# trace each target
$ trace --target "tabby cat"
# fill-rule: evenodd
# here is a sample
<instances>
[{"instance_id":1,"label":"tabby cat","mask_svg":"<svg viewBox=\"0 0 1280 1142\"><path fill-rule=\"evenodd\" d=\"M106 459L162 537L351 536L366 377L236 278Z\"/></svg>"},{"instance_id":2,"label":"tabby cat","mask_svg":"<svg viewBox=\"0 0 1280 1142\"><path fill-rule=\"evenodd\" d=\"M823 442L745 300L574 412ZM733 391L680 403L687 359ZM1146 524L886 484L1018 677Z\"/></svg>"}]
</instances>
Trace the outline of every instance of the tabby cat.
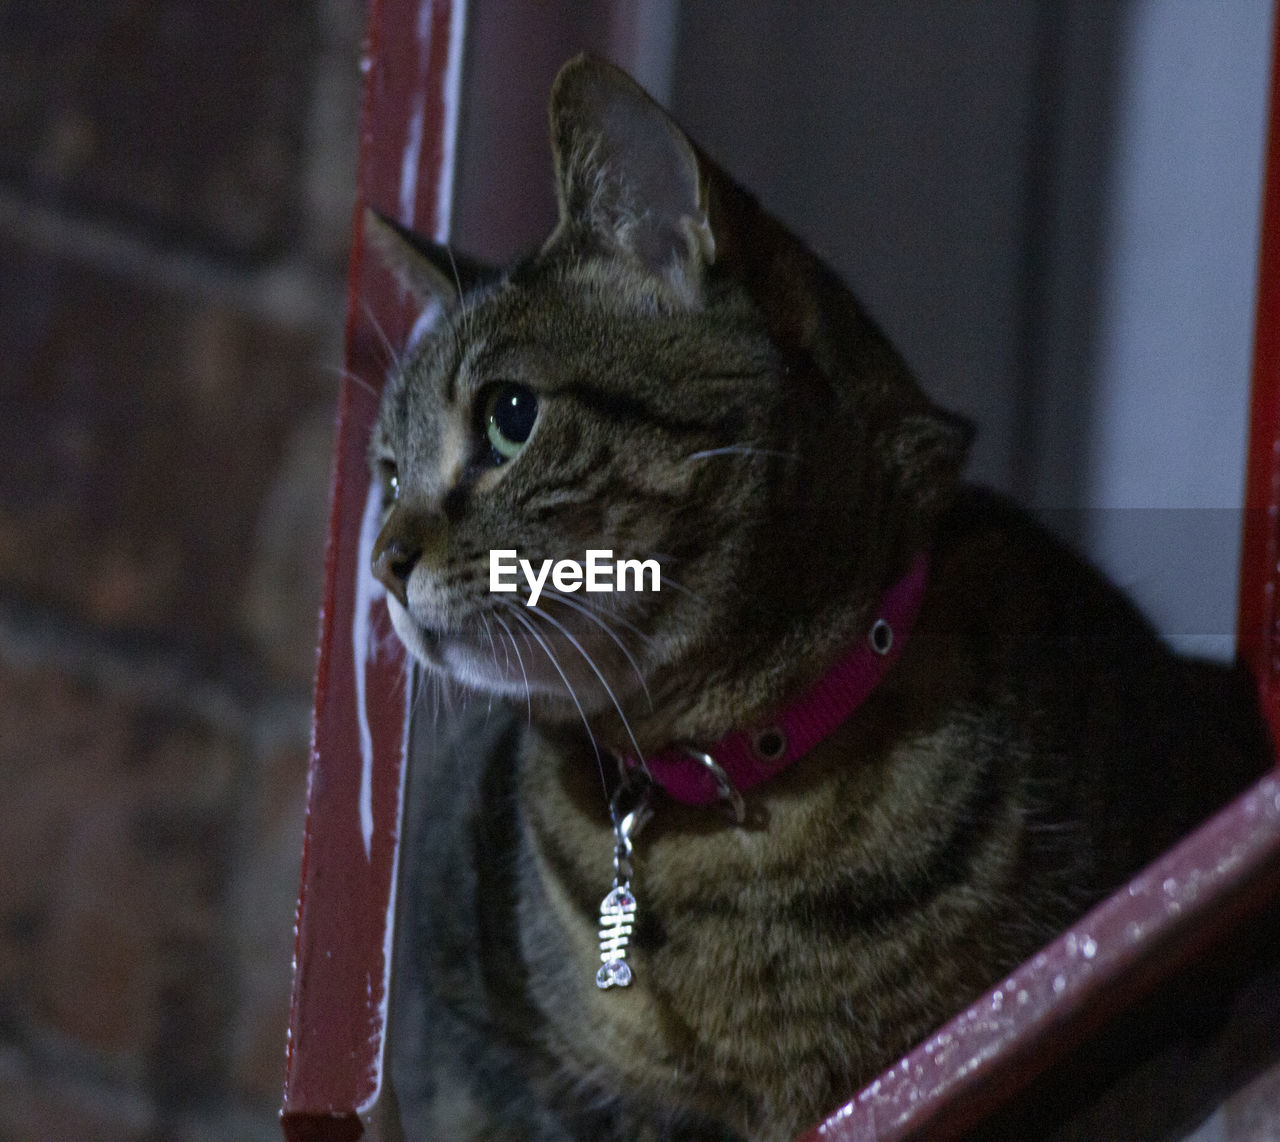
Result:
<instances>
[{"instance_id":1,"label":"tabby cat","mask_svg":"<svg viewBox=\"0 0 1280 1142\"><path fill-rule=\"evenodd\" d=\"M900 358L831 271L708 160L641 89L612 66L584 56L564 66L550 98L559 222L537 254L501 273L474 266L376 216L368 230L390 266L437 315L388 381L370 451L385 514L372 559L397 633L428 675L481 695L477 715L446 720L421 754L404 978L397 1008L400 1095L411 1129L427 1139L788 1139L817 1120L1231 794L1263 766L1268 746L1241 680L1175 659L1113 588L1011 505L959 481L971 429L924 397ZM490 551L514 550L533 567L602 550L660 564L660 589L588 593L548 580L540 598L490 590Z\"/></svg>"}]
</instances>

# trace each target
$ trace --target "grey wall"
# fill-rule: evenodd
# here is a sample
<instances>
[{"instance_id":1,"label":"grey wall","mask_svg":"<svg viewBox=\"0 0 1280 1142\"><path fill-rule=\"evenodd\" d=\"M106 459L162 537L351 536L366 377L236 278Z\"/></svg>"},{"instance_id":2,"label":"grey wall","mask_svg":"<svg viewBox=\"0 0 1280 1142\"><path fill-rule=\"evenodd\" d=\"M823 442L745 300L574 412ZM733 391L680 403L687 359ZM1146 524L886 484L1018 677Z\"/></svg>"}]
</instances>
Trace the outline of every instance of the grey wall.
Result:
<instances>
[{"instance_id":1,"label":"grey wall","mask_svg":"<svg viewBox=\"0 0 1280 1142\"><path fill-rule=\"evenodd\" d=\"M940 400L978 413L985 427L974 456L974 470L986 479L1004 481L1011 467L1022 304L1019 289L1029 217L1025 190L1037 83L1038 8L1021 0L945 5L918 0L892 4L798 4L769 0L736 6L737 18L727 22L725 5L705 0L683 7L674 88L674 109L692 133L789 224L841 270Z\"/></svg>"},{"instance_id":2,"label":"grey wall","mask_svg":"<svg viewBox=\"0 0 1280 1142\"><path fill-rule=\"evenodd\" d=\"M1107 239L1100 271L1091 407L1080 468L1085 473L1084 502L1092 507L1086 535L1089 548L1117 581L1128 587L1165 631L1186 648L1225 655L1232 649L1233 609L1238 570L1248 390L1254 316L1258 227L1272 8L1267 0L1141 0L1127 6L1119 74L1112 175L1107 184ZM1057 379L1046 371L1046 388Z\"/></svg>"}]
</instances>

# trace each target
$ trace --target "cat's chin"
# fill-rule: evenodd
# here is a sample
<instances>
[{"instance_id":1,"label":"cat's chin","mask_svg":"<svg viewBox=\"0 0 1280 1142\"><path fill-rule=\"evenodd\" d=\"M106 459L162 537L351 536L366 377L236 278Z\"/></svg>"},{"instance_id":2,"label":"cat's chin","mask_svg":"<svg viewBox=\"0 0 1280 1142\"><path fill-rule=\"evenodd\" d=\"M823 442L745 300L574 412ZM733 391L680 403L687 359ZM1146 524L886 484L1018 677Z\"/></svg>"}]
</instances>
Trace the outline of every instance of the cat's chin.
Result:
<instances>
[{"instance_id":1,"label":"cat's chin","mask_svg":"<svg viewBox=\"0 0 1280 1142\"><path fill-rule=\"evenodd\" d=\"M526 697L525 683L522 677L510 678L501 673L495 673L494 659L489 646L475 647L463 638L420 625L396 599L388 597L386 601L393 628L409 655L427 670L482 695Z\"/></svg>"},{"instance_id":2,"label":"cat's chin","mask_svg":"<svg viewBox=\"0 0 1280 1142\"><path fill-rule=\"evenodd\" d=\"M388 596L386 602L393 629L409 654L418 661L429 668L443 671L445 667L441 633L418 624L395 598Z\"/></svg>"}]
</instances>

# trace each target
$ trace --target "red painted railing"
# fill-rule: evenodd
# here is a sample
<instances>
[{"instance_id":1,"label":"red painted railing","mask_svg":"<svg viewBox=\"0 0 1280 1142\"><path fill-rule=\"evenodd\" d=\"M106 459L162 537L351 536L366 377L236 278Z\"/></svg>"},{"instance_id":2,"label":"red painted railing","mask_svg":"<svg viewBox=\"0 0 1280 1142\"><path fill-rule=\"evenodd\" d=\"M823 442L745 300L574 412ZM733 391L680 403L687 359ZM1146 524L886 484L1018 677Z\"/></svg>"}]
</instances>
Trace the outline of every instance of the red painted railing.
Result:
<instances>
[{"instance_id":1,"label":"red painted railing","mask_svg":"<svg viewBox=\"0 0 1280 1142\"><path fill-rule=\"evenodd\" d=\"M1280 613L1276 591L1280 582L1280 81L1280 20L1275 33L1260 251L1254 350L1254 365L1238 624L1238 652L1257 680L1274 741L1280 742Z\"/></svg>"},{"instance_id":2,"label":"red painted railing","mask_svg":"<svg viewBox=\"0 0 1280 1142\"><path fill-rule=\"evenodd\" d=\"M439 231L448 208L451 160L447 147L456 119L455 78L466 6L454 0L372 0L364 61L365 73L355 234L349 277L345 368L341 392L316 689L306 832L297 920L296 959L282 1121L287 1138L299 1140L398 1136L384 1100L384 1054L406 729L407 666L367 570L369 476L365 453L384 374L409 333L415 310L375 259L366 259L360 222L367 203L427 234Z\"/></svg>"},{"instance_id":3,"label":"red painted railing","mask_svg":"<svg viewBox=\"0 0 1280 1142\"><path fill-rule=\"evenodd\" d=\"M346 378L342 386L321 639L283 1124L289 1139L399 1138L383 1079L387 997L406 732L406 666L366 574L368 480L364 452L383 374L409 333L413 311L387 275L364 257L358 210L367 202L423 231L441 233L449 190L455 81L464 11L461 0L372 0L367 48L357 222L350 277ZM1280 779L1260 783L939 1031L805 1138L856 1142L952 1139L973 1128L1060 1059L1169 978L1176 968L1280 897ZM1239 630L1239 652L1256 676L1273 731L1280 729L1280 359L1280 91L1273 84L1260 276Z\"/></svg>"}]
</instances>

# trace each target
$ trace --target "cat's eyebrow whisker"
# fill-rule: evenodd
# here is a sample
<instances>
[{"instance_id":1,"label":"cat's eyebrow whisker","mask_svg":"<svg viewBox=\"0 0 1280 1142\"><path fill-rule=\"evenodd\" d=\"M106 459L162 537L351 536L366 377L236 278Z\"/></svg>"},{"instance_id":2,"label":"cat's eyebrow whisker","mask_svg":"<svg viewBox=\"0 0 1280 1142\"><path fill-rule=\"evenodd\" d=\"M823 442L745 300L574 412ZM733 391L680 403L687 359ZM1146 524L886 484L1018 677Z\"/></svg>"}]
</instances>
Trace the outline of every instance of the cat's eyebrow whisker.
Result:
<instances>
[{"instance_id":1,"label":"cat's eyebrow whisker","mask_svg":"<svg viewBox=\"0 0 1280 1142\"><path fill-rule=\"evenodd\" d=\"M694 452L684 458L686 462L712 457L728 455L739 455L777 457L801 461L803 457L796 453L777 450L763 449L745 445L732 445Z\"/></svg>"},{"instance_id":2,"label":"cat's eyebrow whisker","mask_svg":"<svg viewBox=\"0 0 1280 1142\"><path fill-rule=\"evenodd\" d=\"M519 621L542 648L549 660L560 676L583 722L596 759L606 798L608 797L608 784L605 774L601 755L589 722L572 686L546 641L534 627L531 621L506 599L498 601L508 608L515 619Z\"/></svg>"},{"instance_id":3,"label":"cat's eyebrow whisker","mask_svg":"<svg viewBox=\"0 0 1280 1142\"><path fill-rule=\"evenodd\" d=\"M380 397L379 391L369 382L349 368L334 366L322 366L322 371L349 381L364 390L376 399Z\"/></svg>"},{"instance_id":4,"label":"cat's eyebrow whisker","mask_svg":"<svg viewBox=\"0 0 1280 1142\"><path fill-rule=\"evenodd\" d=\"M445 245L445 251L448 255L453 272L457 293L460 313L467 336L471 337L471 329L469 323L470 316L466 304L464 291L461 282L457 264L451 246Z\"/></svg>"},{"instance_id":5,"label":"cat's eyebrow whisker","mask_svg":"<svg viewBox=\"0 0 1280 1142\"><path fill-rule=\"evenodd\" d=\"M402 355L395 350L383 327L379 321L372 307L367 299L361 298L361 304L362 308L369 323L378 336L388 357L389 368L396 373L402 372Z\"/></svg>"},{"instance_id":6,"label":"cat's eyebrow whisker","mask_svg":"<svg viewBox=\"0 0 1280 1142\"><path fill-rule=\"evenodd\" d=\"M577 611L601 628L604 632L620 649L635 673L651 710L653 709L653 703L644 676L633 656L622 641L598 614L585 605L562 594L556 590L543 587L542 596L564 604Z\"/></svg>"},{"instance_id":7,"label":"cat's eyebrow whisker","mask_svg":"<svg viewBox=\"0 0 1280 1142\"><path fill-rule=\"evenodd\" d=\"M526 691L528 721L531 725L531 693L527 673L514 634L501 616L494 612L493 617L502 628L515 651Z\"/></svg>"},{"instance_id":8,"label":"cat's eyebrow whisker","mask_svg":"<svg viewBox=\"0 0 1280 1142\"><path fill-rule=\"evenodd\" d=\"M464 298L461 304L461 311L465 327L468 337L473 336L473 330L475 305L468 306Z\"/></svg>"},{"instance_id":9,"label":"cat's eyebrow whisker","mask_svg":"<svg viewBox=\"0 0 1280 1142\"><path fill-rule=\"evenodd\" d=\"M453 309L441 301L439 305L440 319L446 323L458 361L462 360L465 354L465 350ZM457 277L456 262L454 268L458 291L459 301L459 312L464 324L464 332L470 333L465 328L466 319L467 315L462 300L461 284ZM452 262L453 256L450 249L449 254Z\"/></svg>"}]
</instances>

